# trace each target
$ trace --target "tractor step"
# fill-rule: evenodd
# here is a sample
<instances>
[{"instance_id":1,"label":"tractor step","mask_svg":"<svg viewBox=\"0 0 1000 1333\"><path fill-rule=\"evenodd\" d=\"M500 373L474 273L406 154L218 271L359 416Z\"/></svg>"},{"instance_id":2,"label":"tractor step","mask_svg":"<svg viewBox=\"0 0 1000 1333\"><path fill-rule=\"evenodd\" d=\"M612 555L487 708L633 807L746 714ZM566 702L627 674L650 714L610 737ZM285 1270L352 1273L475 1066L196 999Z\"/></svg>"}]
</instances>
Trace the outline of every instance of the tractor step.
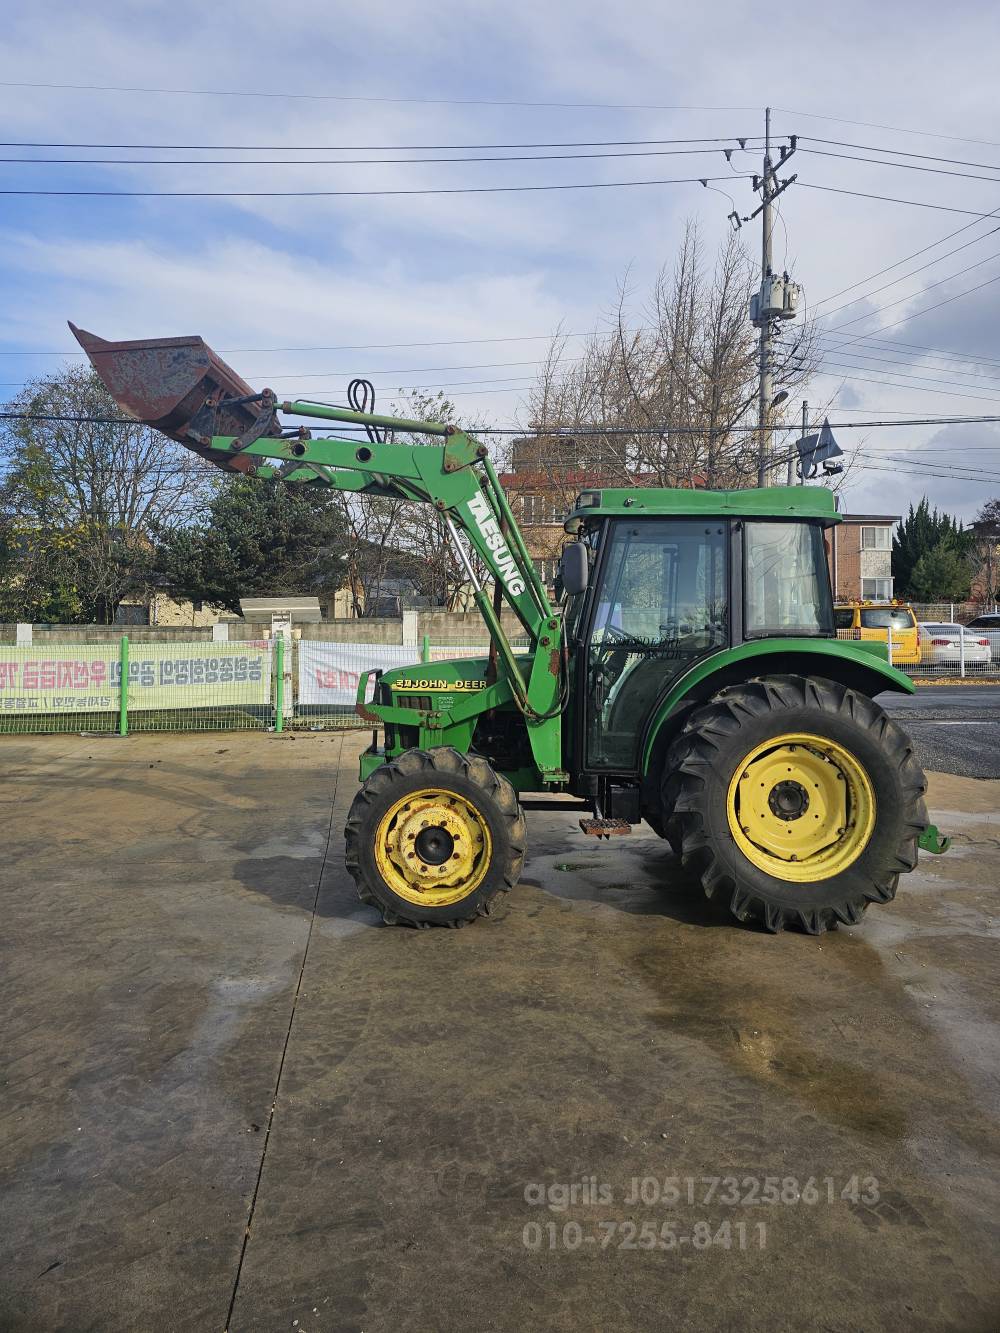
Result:
<instances>
[{"instance_id":1,"label":"tractor step","mask_svg":"<svg viewBox=\"0 0 1000 1333\"><path fill-rule=\"evenodd\" d=\"M600 837L623 836L631 833L631 826L627 820L614 818L608 819L591 818L579 820L579 825L584 834Z\"/></svg>"}]
</instances>

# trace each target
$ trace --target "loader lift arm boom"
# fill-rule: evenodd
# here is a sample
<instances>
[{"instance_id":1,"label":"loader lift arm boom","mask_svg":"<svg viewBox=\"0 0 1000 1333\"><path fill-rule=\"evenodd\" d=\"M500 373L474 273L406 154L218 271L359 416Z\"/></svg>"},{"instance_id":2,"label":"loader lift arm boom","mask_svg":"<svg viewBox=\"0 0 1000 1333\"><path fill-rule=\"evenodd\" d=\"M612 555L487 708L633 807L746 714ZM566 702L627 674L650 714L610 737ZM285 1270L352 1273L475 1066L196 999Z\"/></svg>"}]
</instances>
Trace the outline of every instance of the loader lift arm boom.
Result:
<instances>
[{"instance_id":1,"label":"loader lift arm boom","mask_svg":"<svg viewBox=\"0 0 1000 1333\"><path fill-rule=\"evenodd\" d=\"M445 519L474 588L474 598L496 648L499 684L525 716L535 762L546 782L563 782L561 724L564 672L561 619L551 605L485 446L454 427L359 412L299 400L280 403L280 410L289 415L439 436L442 445L401 444L338 438L310 438L308 430L293 438L262 436L244 444L242 437L212 436L212 453L238 452L242 457L256 459L255 476L293 483L325 485L348 493L392 496L433 506ZM487 591L479 584L459 534L464 536L487 569L528 636L530 668L526 681ZM366 704L367 711L379 717L389 705Z\"/></svg>"},{"instance_id":2,"label":"loader lift arm boom","mask_svg":"<svg viewBox=\"0 0 1000 1333\"><path fill-rule=\"evenodd\" d=\"M562 717L566 686L562 618L551 606L485 446L456 427L298 400L279 403L270 389L257 392L198 337L111 342L69 324L106 388L125 412L159 430L223 470L356 494L391 496L431 506L443 517L473 586L475 601L492 640L490 661L497 677L478 698L456 698L449 708L405 709L379 701L367 702L359 691L358 708L367 719L420 725L429 735L444 733L453 722L472 726L472 719L486 709L511 704L524 716L534 764L544 783L563 784ZM516 658L493 602L479 582L463 543L463 535L490 574L501 599L508 604L529 639L529 656ZM313 437L309 429L284 426L278 414L366 428L368 439ZM386 432L437 438L437 444L385 442L380 436Z\"/></svg>"}]
</instances>

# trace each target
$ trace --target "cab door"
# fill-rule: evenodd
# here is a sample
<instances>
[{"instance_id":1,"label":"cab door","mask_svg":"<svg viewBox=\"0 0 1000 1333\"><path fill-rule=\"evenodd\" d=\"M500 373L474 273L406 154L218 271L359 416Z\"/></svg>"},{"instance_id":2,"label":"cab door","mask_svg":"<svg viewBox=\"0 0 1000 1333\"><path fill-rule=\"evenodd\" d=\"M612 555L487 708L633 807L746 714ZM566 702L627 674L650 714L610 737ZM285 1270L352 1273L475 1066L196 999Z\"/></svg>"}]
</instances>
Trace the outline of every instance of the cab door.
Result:
<instances>
[{"instance_id":1,"label":"cab door","mask_svg":"<svg viewBox=\"0 0 1000 1333\"><path fill-rule=\"evenodd\" d=\"M727 524L693 519L642 519L612 521L592 598L582 660L585 769L629 774L638 771L638 748L649 711L668 683L697 659L729 645Z\"/></svg>"}]
</instances>

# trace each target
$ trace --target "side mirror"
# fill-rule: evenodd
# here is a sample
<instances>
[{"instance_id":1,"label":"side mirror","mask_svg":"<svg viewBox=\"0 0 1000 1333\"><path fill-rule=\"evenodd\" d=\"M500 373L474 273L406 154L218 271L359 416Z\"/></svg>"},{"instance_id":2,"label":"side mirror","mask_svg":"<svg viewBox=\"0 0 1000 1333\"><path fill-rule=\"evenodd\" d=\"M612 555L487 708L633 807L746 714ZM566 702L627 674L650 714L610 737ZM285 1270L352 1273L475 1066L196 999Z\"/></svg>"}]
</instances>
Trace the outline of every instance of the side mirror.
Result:
<instances>
[{"instance_id":1,"label":"side mirror","mask_svg":"<svg viewBox=\"0 0 1000 1333\"><path fill-rule=\"evenodd\" d=\"M560 567L562 585L568 596L574 596L586 591L589 581L589 565L588 548L582 542L572 542L564 547L561 558Z\"/></svg>"}]
</instances>

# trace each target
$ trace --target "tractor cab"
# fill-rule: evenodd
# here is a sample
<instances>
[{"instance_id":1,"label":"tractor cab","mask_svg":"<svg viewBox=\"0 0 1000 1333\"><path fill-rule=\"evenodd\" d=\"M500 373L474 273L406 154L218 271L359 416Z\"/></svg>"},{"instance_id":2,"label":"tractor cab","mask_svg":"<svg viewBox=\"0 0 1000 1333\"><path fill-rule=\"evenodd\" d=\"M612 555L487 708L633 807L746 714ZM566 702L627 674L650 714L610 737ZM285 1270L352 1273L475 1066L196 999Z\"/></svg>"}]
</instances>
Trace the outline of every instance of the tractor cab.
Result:
<instances>
[{"instance_id":1,"label":"tractor cab","mask_svg":"<svg viewBox=\"0 0 1000 1333\"><path fill-rule=\"evenodd\" d=\"M580 495L564 527L587 553L586 566L575 552L564 563L563 581L568 595L567 622L581 708L575 738L581 769L594 772L637 773L641 767L644 736L655 707L672 685L698 665L748 645L776 639L794 649L800 640L827 640L836 636L823 530L838 520L831 493L818 487L717 492L643 488L588 491Z\"/></svg>"}]
</instances>

